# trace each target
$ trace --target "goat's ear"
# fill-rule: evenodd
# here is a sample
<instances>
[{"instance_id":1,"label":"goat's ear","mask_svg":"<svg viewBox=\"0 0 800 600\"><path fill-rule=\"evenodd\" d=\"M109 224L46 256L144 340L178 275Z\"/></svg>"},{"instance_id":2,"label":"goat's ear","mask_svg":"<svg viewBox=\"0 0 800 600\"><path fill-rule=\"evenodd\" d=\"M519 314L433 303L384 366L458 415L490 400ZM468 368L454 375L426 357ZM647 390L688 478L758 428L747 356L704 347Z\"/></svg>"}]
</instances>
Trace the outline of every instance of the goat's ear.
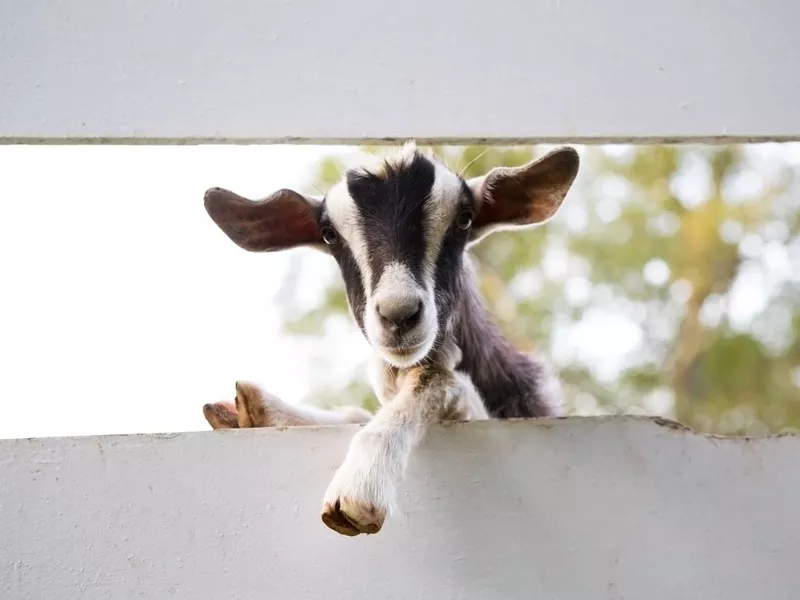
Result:
<instances>
[{"instance_id":1,"label":"goat's ear","mask_svg":"<svg viewBox=\"0 0 800 600\"><path fill-rule=\"evenodd\" d=\"M518 167L498 167L481 177L471 179L468 183L476 201L476 211L470 243L474 244L494 230L517 228L543 223L555 215L576 177L579 169L579 155L573 148L565 147L553 151L538 159Z\"/></svg>"},{"instance_id":2,"label":"goat's ear","mask_svg":"<svg viewBox=\"0 0 800 600\"><path fill-rule=\"evenodd\" d=\"M205 194L205 208L212 219L229 238L243 249L254 252L265 252L283 250L305 245L324 245L318 224L320 201L300 194L292 190L286 189L279 190L263 200L253 201L221 188L211 188Z\"/></svg>"}]
</instances>

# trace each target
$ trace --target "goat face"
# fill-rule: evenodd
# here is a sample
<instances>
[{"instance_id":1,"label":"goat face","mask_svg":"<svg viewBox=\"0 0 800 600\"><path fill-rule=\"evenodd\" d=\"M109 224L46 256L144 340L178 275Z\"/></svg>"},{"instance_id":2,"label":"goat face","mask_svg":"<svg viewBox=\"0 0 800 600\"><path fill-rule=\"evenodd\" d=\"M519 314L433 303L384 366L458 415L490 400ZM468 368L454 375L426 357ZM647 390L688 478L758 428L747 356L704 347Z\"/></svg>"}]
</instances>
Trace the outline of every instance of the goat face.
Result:
<instances>
[{"instance_id":1,"label":"goat face","mask_svg":"<svg viewBox=\"0 0 800 600\"><path fill-rule=\"evenodd\" d=\"M421 154L413 144L407 144L397 156L348 171L323 199L315 199L284 188L262 201L252 201L217 187L206 192L205 203L209 215L234 242L248 251L273 251L305 245L328 251L338 262L345 284L352 315L379 356L387 363L402 368L416 364L428 355L440 334L445 331L455 303L464 249L495 229L526 227L544 222L555 214L578 173L579 155L571 148L562 148L519 168L495 168L486 175L466 182L434 158Z\"/></svg>"}]
</instances>

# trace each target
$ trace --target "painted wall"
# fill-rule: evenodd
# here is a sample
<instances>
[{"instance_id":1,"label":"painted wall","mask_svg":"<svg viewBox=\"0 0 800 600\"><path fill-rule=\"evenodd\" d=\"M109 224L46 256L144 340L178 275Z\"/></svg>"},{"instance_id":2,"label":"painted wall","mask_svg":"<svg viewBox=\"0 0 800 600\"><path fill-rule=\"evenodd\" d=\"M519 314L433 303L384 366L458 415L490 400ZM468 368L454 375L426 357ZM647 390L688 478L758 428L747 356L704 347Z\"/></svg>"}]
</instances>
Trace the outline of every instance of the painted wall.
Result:
<instances>
[{"instance_id":1,"label":"painted wall","mask_svg":"<svg viewBox=\"0 0 800 600\"><path fill-rule=\"evenodd\" d=\"M800 527L796 518L800 499L800 436L735 441L709 438L642 419L574 419L537 422L485 422L436 428L413 459L399 499L400 511L377 536L345 538L327 529L319 519L322 495L354 428L231 431L190 434L2 441L0 451L0 596L5 600L139 598L329 599L334 598L584 599L709 600L795 599L800 585Z\"/></svg>"},{"instance_id":2,"label":"painted wall","mask_svg":"<svg viewBox=\"0 0 800 600\"><path fill-rule=\"evenodd\" d=\"M334 141L391 138L591 141L688 137L705 139L800 138L800 79L798 75L800 3L793 0L673 0L669 2L633 2L626 0L511 0L502 3L481 1L467 5L449 0L409 0L391 7L369 0L211 0L203 2L148 0L0 0L0 139L117 138L232 139Z\"/></svg>"},{"instance_id":3,"label":"painted wall","mask_svg":"<svg viewBox=\"0 0 800 600\"><path fill-rule=\"evenodd\" d=\"M237 431L173 435L0 441L0 598L9 600L131 598L367 598L739 600L796 599L800 584L800 527L795 516L800 502L800 436L737 441L706 438L649 421L626 418L484 423L436 427L412 461L399 512L376 537L343 538L324 527L318 518L322 495L354 428ZM199 2L71 0L0 0L0 143L144 138L164 142L253 140L356 141L385 138L531 140L800 139L798 3L787 0L720 0L647 3L546 0L474 3L467 11L450 1L413 0L391 7L368 1L247 0Z\"/></svg>"}]
</instances>

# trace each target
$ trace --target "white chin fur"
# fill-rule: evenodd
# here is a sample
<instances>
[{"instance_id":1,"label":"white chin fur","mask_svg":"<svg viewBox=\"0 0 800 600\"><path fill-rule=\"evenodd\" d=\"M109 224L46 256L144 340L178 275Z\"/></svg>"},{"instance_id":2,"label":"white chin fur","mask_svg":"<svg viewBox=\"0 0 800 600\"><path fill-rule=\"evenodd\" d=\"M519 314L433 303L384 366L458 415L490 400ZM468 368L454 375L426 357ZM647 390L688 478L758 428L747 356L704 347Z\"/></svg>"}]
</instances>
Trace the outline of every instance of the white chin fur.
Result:
<instances>
[{"instance_id":1,"label":"white chin fur","mask_svg":"<svg viewBox=\"0 0 800 600\"><path fill-rule=\"evenodd\" d=\"M435 334L417 349L413 354L408 354L398 355L393 353L389 350L378 345L373 345L380 358L387 363L397 368L408 368L415 365L425 358L432 348L435 340Z\"/></svg>"}]
</instances>

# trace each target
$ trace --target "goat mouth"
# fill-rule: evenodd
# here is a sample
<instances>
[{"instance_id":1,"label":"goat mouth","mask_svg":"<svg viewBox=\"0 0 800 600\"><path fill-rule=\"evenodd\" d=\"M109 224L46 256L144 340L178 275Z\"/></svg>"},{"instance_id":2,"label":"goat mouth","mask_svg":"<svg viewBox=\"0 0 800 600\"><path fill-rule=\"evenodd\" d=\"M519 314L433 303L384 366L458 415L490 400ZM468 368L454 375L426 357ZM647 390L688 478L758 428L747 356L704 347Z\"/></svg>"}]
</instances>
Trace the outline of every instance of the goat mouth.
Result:
<instances>
[{"instance_id":1,"label":"goat mouth","mask_svg":"<svg viewBox=\"0 0 800 600\"><path fill-rule=\"evenodd\" d=\"M383 346L382 349L386 352L397 356L404 357L413 355L423 348L424 344L420 344L412 346L401 346L395 347L387 346Z\"/></svg>"},{"instance_id":2,"label":"goat mouth","mask_svg":"<svg viewBox=\"0 0 800 600\"><path fill-rule=\"evenodd\" d=\"M391 363L395 366L402 368L410 367L420 362L426 356L428 351L426 349L428 345L426 341L412 346L391 346L381 345L379 348L379 353L387 362Z\"/></svg>"}]
</instances>

